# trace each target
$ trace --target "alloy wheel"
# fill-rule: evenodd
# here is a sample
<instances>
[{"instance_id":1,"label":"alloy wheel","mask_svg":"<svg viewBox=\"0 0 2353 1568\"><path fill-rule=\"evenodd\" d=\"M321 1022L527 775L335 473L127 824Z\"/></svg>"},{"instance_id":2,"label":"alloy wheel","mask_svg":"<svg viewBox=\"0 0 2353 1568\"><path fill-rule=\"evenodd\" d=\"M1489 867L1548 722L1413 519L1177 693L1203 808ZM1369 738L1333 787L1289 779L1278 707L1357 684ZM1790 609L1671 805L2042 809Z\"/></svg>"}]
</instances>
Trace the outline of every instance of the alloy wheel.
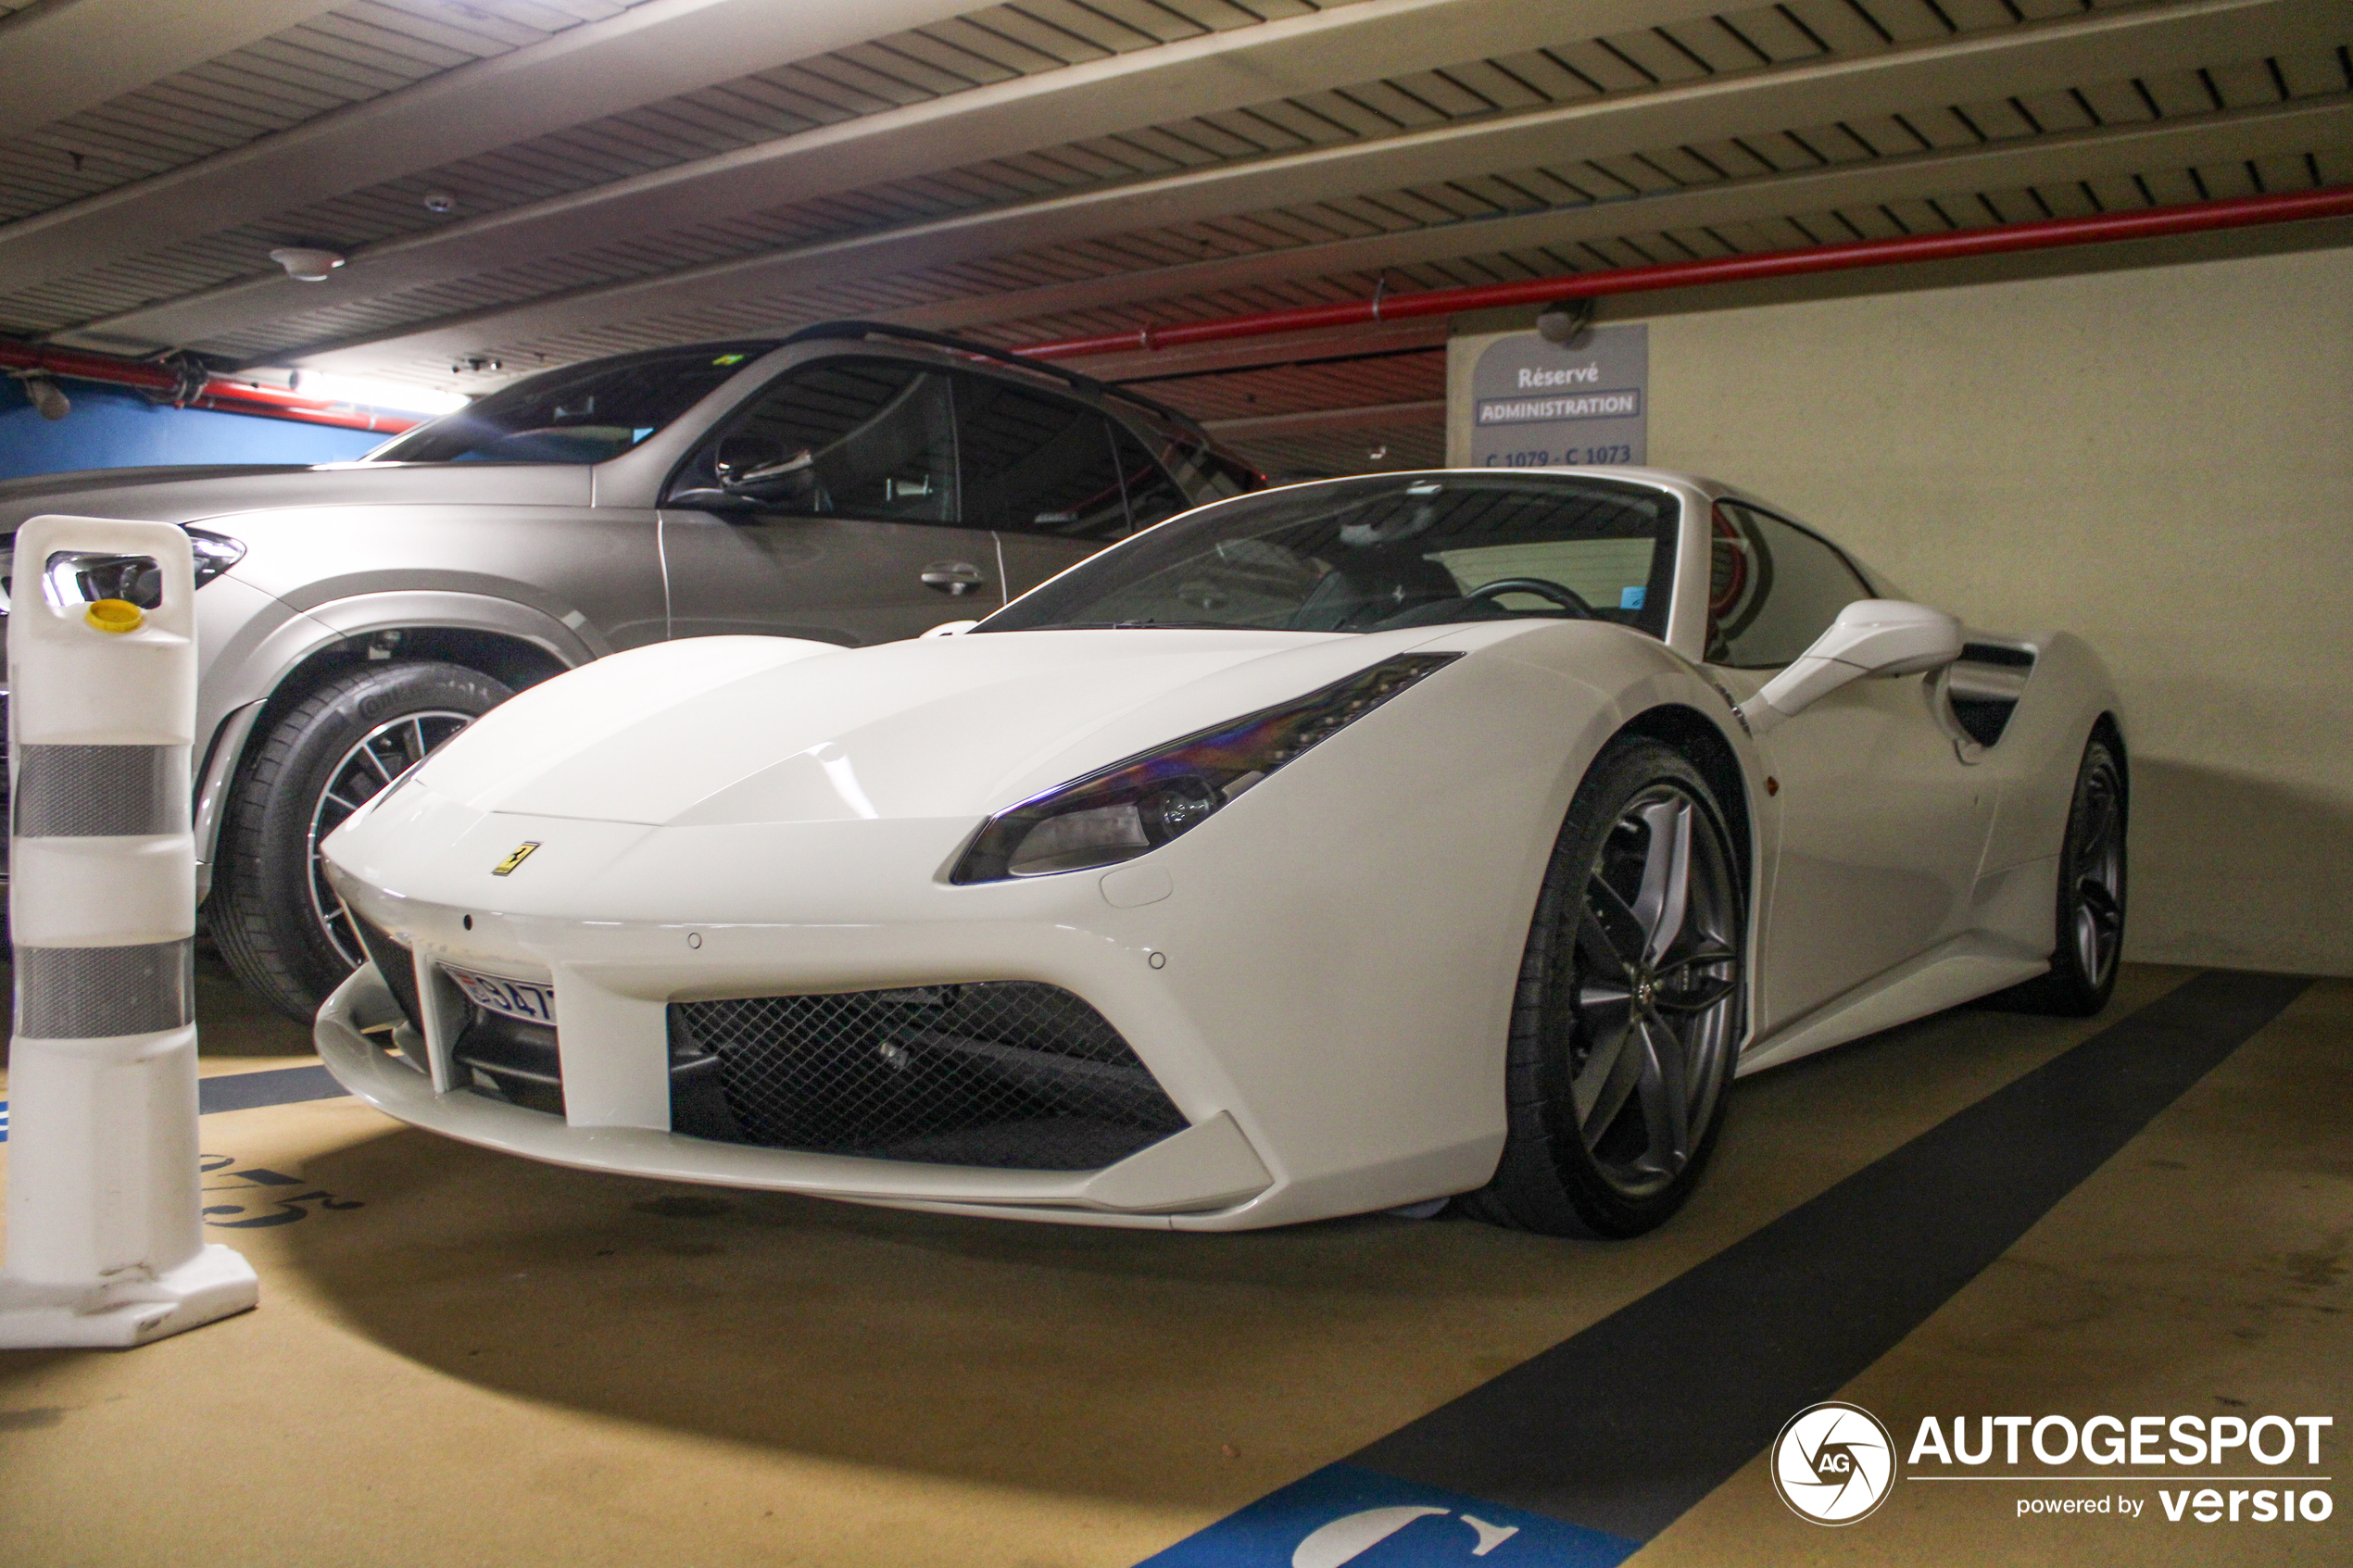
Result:
<instances>
[{"instance_id":1,"label":"alloy wheel","mask_svg":"<svg viewBox=\"0 0 2353 1568\"><path fill-rule=\"evenodd\" d=\"M403 715L374 727L338 760L311 812L307 839L311 909L326 939L349 968L358 968L366 957L346 909L326 879L320 844L342 822L406 771L470 724L476 715L455 710L434 709Z\"/></svg>"},{"instance_id":2,"label":"alloy wheel","mask_svg":"<svg viewBox=\"0 0 2353 1568\"><path fill-rule=\"evenodd\" d=\"M1576 938L1576 1043L1571 1054L1569 1097L1579 1135L1603 1178L1626 1198L1643 1198L1670 1185L1691 1161L1724 1089L1726 1057L1736 1048L1740 1005L1737 885L1725 847L1699 802L1675 784L1660 782L1633 796L1606 837L1586 880Z\"/></svg>"},{"instance_id":3,"label":"alloy wheel","mask_svg":"<svg viewBox=\"0 0 2353 1568\"><path fill-rule=\"evenodd\" d=\"M2097 758L2084 781L2070 873L2073 895L2071 934L2082 973L2093 989L2104 985L2119 956L2124 920L2124 821L2120 779L2112 761L2104 753Z\"/></svg>"}]
</instances>

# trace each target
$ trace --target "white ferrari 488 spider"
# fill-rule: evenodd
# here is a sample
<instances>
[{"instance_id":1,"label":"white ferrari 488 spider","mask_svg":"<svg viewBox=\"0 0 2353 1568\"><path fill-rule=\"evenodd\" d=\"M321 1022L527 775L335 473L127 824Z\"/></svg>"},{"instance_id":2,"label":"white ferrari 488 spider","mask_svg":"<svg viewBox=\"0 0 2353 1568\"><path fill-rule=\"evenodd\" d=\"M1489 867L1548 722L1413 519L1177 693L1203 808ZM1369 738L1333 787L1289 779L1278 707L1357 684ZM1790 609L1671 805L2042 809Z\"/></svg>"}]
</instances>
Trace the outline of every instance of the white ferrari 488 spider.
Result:
<instances>
[{"instance_id":1,"label":"white ferrari 488 spider","mask_svg":"<svg viewBox=\"0 0 2353 1568\"><path fill-rule=\"evenodd\" d=\"M756 636L684 640L610 658L520 695L368 801L323 847L371 959L322 1008L317 1042L342 1084L391 1116L471 1142L575 1167L990 1215L1217 1231L1454 1199L1475 1215L1548 1233L1629 1236L1661 1223L1702 1173L1736 1076L1996 991L2016 1007L2083 1014L2107 999L2123 932L2127 773L2120 710L2100 661L2071 635L1984 636L1915 603L1821 536L1722 484L1655 470L1440 470L1311 483L1212 504L1118 544L958 633L862 648Z\"/></svg>"}]
</instances>

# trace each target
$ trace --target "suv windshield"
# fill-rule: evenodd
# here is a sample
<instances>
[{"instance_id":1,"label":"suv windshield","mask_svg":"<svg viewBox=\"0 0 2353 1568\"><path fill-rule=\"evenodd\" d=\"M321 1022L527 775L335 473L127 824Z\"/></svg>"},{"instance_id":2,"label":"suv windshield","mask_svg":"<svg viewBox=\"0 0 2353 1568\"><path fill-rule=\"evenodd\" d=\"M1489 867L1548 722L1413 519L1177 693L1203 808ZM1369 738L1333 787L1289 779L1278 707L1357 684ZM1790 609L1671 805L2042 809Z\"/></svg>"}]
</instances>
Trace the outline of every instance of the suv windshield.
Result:
<instances>
[{"instance_id":1,"label":"suv windshield","mask_svg":"<svg viewBox=\"0 0 2353 1568\"><path fill-rule=\"evenodd\" d=\"M370 461L589 464L616 457L654 434L774 345L753 342L708 345L615 358L564 368L523 380L402 435L370 453Z\"/></svg>"},{"instance_id":2,"label":"suv windshield","mask_svg":"<svg viewBox=\"0 0 2353 1568\"><path fill-rule=\"evenodd\" d=\"M1596 619L1664 635L1680 506L1673 494L1630 482L1541 473L1428 472L1323 482L1245 496L1196 510L1106 551L1017 600L975 628L980 632L1100 627L1192 626L1363 633L1413 626L1523 617Z\"/></svg>"}]
</instances>

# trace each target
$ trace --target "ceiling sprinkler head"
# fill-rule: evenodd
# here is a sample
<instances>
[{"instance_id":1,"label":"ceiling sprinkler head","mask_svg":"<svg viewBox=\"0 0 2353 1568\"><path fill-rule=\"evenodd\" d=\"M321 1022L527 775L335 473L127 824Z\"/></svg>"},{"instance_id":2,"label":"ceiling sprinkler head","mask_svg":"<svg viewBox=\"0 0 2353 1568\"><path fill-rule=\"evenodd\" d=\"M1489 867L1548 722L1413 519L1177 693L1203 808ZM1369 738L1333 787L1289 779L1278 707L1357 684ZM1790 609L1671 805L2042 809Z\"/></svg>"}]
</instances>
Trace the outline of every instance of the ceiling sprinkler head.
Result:
<instances>
[{"instance_id":1,"label":"ceiling sprinkler head","mask_svg":"<svg viewBox=\"0 0 2353 1568\"><path fill-rule=\"evenodd\" d=\"M422 197L423 207L429 211L435 214L447 214L454 211L458 204L455 196L442 192L431 192Z\"/></svg>"},{"instance_id":2,"label":"ceiling sprinkler head","mask_svg":"<svg viewBox=\"0 0 2353 1568\"><path fill-rule=\"evenodd\" d=\"M297 281L315 282L326 281L334 270L345 265L346 258L340 254L327 249L308 247L282 247L270 251L270 258L282 266L290 277Z\"/></svg>"}]
</instances>

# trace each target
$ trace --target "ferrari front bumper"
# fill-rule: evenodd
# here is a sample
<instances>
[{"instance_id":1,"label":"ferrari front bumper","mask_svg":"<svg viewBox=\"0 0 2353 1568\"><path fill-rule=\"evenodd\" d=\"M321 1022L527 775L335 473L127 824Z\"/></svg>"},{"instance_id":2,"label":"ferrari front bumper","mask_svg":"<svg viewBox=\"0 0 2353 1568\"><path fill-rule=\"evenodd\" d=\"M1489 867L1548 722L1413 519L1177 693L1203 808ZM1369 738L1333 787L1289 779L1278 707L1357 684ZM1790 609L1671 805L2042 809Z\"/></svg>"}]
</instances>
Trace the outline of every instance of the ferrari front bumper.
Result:
<instances>
[{"instance_id":1,"label":"ferrari front bumper","mask_svg":"<svg viewBox=\"0 0 2353 1568\"><path fill-rule=\"evenodd\" d=\"M686 1136L655 1127L595 1124L595 1110L576 1106L569 1119L506 1103L435 1079L414 1063L429 1056L372 962L357 971L323 1005L314 1031L321 1060L340 1083L364 1102L401 1121L472 1144L560 1165L684 1182L787 1191L875 1204L1068 1222L1157 1227L1225 1228L1274 1180L1230 1114L1221 1113L1166 1137L1101 1171L1069 1172L979 1168L787 1150Z\"/></svg>"}]
</instances>

